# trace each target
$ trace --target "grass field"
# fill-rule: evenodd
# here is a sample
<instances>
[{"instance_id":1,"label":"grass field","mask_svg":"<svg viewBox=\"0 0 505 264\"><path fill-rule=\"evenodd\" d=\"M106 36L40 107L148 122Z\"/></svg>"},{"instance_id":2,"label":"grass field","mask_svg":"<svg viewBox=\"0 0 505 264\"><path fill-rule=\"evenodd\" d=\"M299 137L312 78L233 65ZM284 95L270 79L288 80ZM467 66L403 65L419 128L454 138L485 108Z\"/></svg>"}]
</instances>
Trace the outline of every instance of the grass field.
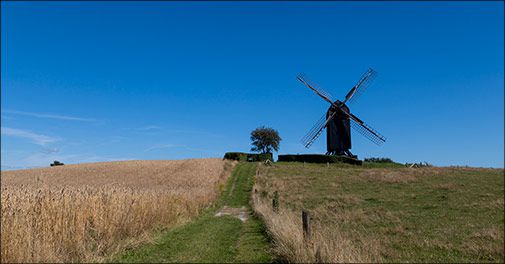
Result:
<instances>
[{"instance_id":1,"label":"grass field","mask_svg":"<svg viewBox=\"0 0 505 264\"><path fill-rule=\"evenodd\" d=\"M246 222L231 216L215 217L216 212L224 206L237 208L244 207L250 211L249 201L256 168L256 163L239 163L235 168L218 202L211 207L196 220L170 231L160 233L153 243L127 252L116 257L112 262L159 263L173 262L180 263L227 263L231 262L250 263L266 263L271 262L273 258L269 250L271 245L265 235L264 224L252 214Z\"/></svg>"},{"instance_id":2,"label":"grass field","mask_svg":"<svg viewBox=\"0 0 505 264\"><path fill-rule=\"evenodd\" d=\"M504 169L448 168L404 168L396 166L366 164L362 167L332 164L328 168L326 164L281 163L270 166L260 165L256 181L254 199L255 209L264 219L274 239L275 252L290 262L312 262L317 260L328 262L504 262ZM309 210L312 216L313 238L311 243L303 244L300 215L303 208ZM275 191L279 193L280 209L278 213L272 212L272 201Z\"/></svg>"},{"instance_id":3,"label":"grass field","mask_svg":"<svg viewBox=\"0 0 505 264\"><path fill-rule=\"evenodd\" d=\"M504 262L504 170L467 168L406 168L397 164L365 164L361 167L343 164L276 163L271 166L253 163L234 163L217 159L173 161L136 161L72 165L32 170L2 172L2 191L1 262L90 262L101 261L124 262L304 262ZM224 208L255 210L259 218L252 213L245 223L233 216L215 216ZM310 211L312 218L312 239L304 242L301 225L301 209ZM278 192L280 207L276 213L271 209L274 192ZM253 208L250 206L251 191Z\"/></svg>"},{"instance_id":4,"label":"grass field","mask_svg":"<svg viewBox=\"0 0 505 264\"><path fill-rule=\"evenodd\" d=\"M218 198L235 163L218 159L194 159L174 161L133 161L81 164L29 170L1 172L2 187L1 200L1 262L88 262L103 261L111 255L151 240L151 231L155 229L165 229L185 223L194 218Z\"/></svg>"}]
</instances>

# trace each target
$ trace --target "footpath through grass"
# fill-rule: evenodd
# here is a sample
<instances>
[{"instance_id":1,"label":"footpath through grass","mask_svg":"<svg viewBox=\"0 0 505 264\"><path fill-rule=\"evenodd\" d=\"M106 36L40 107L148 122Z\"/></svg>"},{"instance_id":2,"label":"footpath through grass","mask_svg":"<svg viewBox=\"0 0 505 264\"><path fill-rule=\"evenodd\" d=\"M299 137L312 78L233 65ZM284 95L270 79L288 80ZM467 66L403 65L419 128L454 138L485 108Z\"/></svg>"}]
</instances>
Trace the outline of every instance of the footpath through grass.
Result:
<instances>
[{"instance_id":1,"label":"footpath through grass","mask_svg":"<svg viewBox=\"0 0 505 264\"><path fill-rule=\"evenodd\" d=\"M256 163L238 163L227 183L224 191L216 205L196 220L185 225L161 234L154 243L127 252L113 262L155 263L166 262L212 262L216 263L231 262L263 263L272 261L272 257L269 252L269 242L265 234L265 228L262 222L251 214L246 223L232 216L214 217L215 213L224 206L233 207L240 207L244 206L250 211L249 199L256 167Z\"/></svg>"}]
</instances>

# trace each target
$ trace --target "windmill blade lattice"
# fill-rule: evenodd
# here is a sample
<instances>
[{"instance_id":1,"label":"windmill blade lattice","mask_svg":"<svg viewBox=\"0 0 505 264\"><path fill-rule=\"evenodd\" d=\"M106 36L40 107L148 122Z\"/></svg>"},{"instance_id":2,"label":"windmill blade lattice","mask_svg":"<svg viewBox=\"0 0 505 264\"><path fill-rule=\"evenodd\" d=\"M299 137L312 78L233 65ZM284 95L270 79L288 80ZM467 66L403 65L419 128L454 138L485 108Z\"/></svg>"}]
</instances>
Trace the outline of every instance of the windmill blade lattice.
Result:
<instances>
[{"instance_id":1,"label":"windmill blade lattice","mask_svg":"<svg viewBox=\"0 0 505 264\"><path fill-rule=\"evenodd\" d=\"M297 79L303 83L317 94L323 98L325 100L331 104L333 101L331 94L326 91L323 89L318 85L310 80L305 74L302 73L297 76Z\"/></svg>"},{"instance_id":2,"label":"windmill blade lattice","mask_svg":"<svg viewBox=\"0 0 505 264\"><path fill-rule=\"evenodd\" d=\"M323 130L326 126L328 122L328 121L332 119L334 115L330 116L327 121L326 117L326 113L325 115L323 115L309 131L301 140L301 143L307 148L309 148L315 140L319 137Z\"/></svg>"},{"instance_id":3,"label":"windmill blade lattice","mask_svg":"<svg viewBox=\"0 0 505 264\"><path fill-rule=\"evenodd\" d=\"M364 123L359 123L355 120L351 118L350 120L351 126L355 131L359 133L372 142L378 145L382 145L386 140L387 139L378 132L368 125Z\"/></svg>"},{"instance_id":4,"label":"windmill blade lattice","mask_svg":"<svg viewBox=\"0 0 505 264\"><path fill-rule=\"evenodd\" d=\"M377 72L370 68L363 74L360 80L356 85L356 89L355 91L348 100L351 103L355 103L356 101L363 93L373 81L377 76Z\"/></svg>"}]
</instances>

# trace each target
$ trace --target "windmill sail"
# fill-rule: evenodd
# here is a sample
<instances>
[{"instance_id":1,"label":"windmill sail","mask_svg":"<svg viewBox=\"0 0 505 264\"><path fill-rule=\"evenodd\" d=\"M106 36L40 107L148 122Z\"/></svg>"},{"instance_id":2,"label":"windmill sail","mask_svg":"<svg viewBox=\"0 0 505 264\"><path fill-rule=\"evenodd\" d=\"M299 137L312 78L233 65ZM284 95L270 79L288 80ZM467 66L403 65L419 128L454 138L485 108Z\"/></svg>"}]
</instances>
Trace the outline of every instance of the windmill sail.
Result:
<instances>
[{"instance_id":1,"label":"windmill sail","mask_svg":"<svg viewBox=\"0 0 505 264\"><path fill-rule=\"evenodd\" d=\"M370 68L364 73L358 82L348 93L345 98L344 103L348 101L352 103L356 101L377 76L377 72Z\"/></svg>"},{"instance_id":2,"label":"windmill sail","mask_svg":"<svg viewBox=\"0 0 505 264\"><path fill-rule=\"evenodd\" d=\"M298 80L304 84L318 95L331 104L333 103L333 101L331 95L323 89L313 82L306 76L303 74L299 74L297 77Z\"/></svg>"},{"instance_id":3,"label":"windmill sail","mask_svg":"<svg viewBox=\"0 0 505 264\"><path fill-rule=\"evenodd\" d=\"M351 118L351 126L355 131L359 133L372 142L378 145L382 145L386 140L387 139L383 136L377 131L359 119L355 118L357 119ZM353 116L355 115L350 114Z\"/></svg>"},{"instance_id":4,"label":"windmill sail","mask_svg":"<svg viewBox=\"0 0 505 264\"><path fill-rule=\"evenodd\" d=\"M335 113L333 113L327 120L326 115L326 114L321 117L316 123L309 131L301 140L301 143L307 148L309 148L315 140L319 137L323 130L332 119L335 115Z\"/></svg>"}]
</instances>

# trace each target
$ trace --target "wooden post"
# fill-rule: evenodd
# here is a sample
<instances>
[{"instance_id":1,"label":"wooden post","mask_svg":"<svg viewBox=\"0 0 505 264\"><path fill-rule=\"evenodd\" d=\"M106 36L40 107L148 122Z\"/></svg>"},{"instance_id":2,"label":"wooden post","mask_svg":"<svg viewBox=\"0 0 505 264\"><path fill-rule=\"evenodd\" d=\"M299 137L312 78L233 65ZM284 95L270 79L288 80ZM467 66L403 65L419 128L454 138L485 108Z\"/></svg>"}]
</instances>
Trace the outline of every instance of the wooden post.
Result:
<instances>
[{"instance_id":1,"label":"wooden post","mask_svg":"<svg viewBox=\"0 0 505 264\"><path fill-rule=\"evenodd\" d=\"M272 208L274 212L278 212L279 208L279 196L277 191L275 191L274 194L274 198L272 200Z\"/></svg>"},{"instance_id":2,"label":"wooden post","mask_svg":"<svg viewBox=\"0 0 505 264\"><path fill-rule=\"evenodd\" d=\"M302 213L302 220L303 230L304 242L309 242L311 238L310 218L310 215L308 211L303 210Z\"/></svg>"},{"instance_id":3,"label":"wooden post","mask_svg":"<svg viewBox=\"0 0 505 264\"><path fill-rule=\"evenodd\" d=\"M321 256L320 248L318 245L316 250L315 257L315 262L317 263L321 263L323 262Z\"/></svg>"},{"instance_id":4,"label":"wooden post","mask_svg":"<svg viewBox=\"0 0 505 264\"><path fill-rule=\"evenodd\" d=\"M327 162L327 168L329 168L329 162Z\"/></svg>"}]
</instances>

